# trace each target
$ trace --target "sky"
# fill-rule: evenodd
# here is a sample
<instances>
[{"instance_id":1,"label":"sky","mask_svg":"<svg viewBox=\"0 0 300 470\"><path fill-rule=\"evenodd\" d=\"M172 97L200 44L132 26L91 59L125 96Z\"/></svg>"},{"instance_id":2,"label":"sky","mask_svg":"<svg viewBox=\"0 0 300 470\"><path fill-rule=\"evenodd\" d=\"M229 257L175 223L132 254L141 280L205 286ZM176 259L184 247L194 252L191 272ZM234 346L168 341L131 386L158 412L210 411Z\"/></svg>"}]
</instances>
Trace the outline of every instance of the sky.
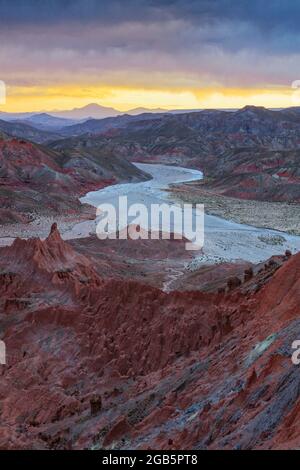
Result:
<instances>
[{"instance_id":1,"label":"sky","mask_svg":"<svg viewBox=\"0 0 300 470\"><path fill-rule=\"evenodd\" d=\"M0 105L0 110L9 112L40 111L78 107L94 102L123 111L137 107L174 109L209 108L237 108L250 104L276 108L300 104L300 94L290 85L300 78L300 0L44 0L0 0L0 81L5 81L7 93L6 105Z\"/></svg>"}]
</instances>

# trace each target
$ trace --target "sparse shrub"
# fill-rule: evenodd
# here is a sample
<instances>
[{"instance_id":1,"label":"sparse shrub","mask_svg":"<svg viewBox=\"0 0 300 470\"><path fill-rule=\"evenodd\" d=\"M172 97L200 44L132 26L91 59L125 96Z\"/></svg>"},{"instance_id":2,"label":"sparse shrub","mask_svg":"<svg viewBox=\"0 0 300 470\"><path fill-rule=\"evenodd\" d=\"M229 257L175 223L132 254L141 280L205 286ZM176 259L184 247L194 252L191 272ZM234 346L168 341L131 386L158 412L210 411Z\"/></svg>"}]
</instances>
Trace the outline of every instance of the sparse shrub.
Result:
<instances>
[{"instance_id":1,"label":"sparse shrub","mask_svg":"<svg viewBox=\"0 0 300 470\"><path fill-rule=\"evenodd\" d=\"M254 274L253 272L253 268L252 267L248 267L250 268L245 269L244 274L244 282L246 282L252 278Z\"/></svg>"},{"instance_id":2,"label":"sparse shrub","mask_svg":"<svg viewBox=\"0 0 300 470\"><path fill-rule=\"evenodd\" d=\"M292 255L291 251L287 249L285 252L285 256L288 258L290 258Z\"/></svg>"},{"instance_id":3,"label":"sparse shrub","mask_svg":"<svg viewBox=\"0 0 300 470\"><path fill-rule=\"evenodd\" d=\"M90 403L91 415L94 416L98 414L101 411L102 407L102 400L100 395L95 395L90 399Z\"/></svg>"},{"instance_id":4,"label":"sparse shrub","mask_svg":"<svg viewBox=\"0 0 300 470\"><path fill-rule=\"evenodd\" d=\"M228 290L230 291L240 286L241 284L241 280L236 276L232 277L230 277L227 282Z\"/></svg>"},{"instance_id":5,"label":"sparse shrub","mask_svg":"<svg viewBox=\"0 0 300 470\"><path fill-rule=\"evenodd\" d=\"M268 245L283 245L284 242L286 242L286 240L283 236L279 235L259 235L258 238L260 241Z\"/></svg>"}]
</instances>

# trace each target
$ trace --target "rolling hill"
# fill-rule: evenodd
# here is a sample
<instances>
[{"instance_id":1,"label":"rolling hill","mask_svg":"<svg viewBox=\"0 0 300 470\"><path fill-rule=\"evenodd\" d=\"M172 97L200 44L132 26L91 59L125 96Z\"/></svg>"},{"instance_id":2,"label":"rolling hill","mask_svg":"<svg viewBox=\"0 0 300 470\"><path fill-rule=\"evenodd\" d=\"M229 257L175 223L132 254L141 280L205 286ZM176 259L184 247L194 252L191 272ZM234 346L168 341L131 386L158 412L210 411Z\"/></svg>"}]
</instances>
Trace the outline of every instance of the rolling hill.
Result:
<instances>
[{"instance_id":1,"label":"rolling hill","mask_svg":"<svg viewBox=\"0 0 300 470\"><path fill-rule=\"evenodd\" d=\"M1 219L2 223L10 223L20 221L30 221L38 215L57 215L80 214L86 207L79 202L78 197L93 189L99 189L109 184L124 181L143 180L148 177L128 161L121 159L106 151L101 154L85 151L84 146L69 147L65 146L63 151L54 150L26 141L3 135L0 139L0 187Z\"/></svg>"}]
</instances>

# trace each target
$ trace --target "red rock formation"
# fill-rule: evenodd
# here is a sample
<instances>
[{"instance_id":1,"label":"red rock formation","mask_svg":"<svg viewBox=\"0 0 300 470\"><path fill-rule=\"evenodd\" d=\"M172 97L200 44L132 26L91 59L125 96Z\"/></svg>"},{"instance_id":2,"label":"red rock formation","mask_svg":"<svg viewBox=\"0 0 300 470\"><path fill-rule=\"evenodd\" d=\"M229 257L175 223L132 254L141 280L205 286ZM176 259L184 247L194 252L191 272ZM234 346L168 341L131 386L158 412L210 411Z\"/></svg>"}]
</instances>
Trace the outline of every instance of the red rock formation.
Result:
<instances>
[{"instance_id":1,"label":"red rock formation","mask_svg":"<svg viewBox=\"0 0 300 470\"><path fill-rule=\"evenodd\" d=\"M96 151L90 154L84 149L65 149L63 145L59 150L54 150L23 140L5 137L0 135L0 211L1 223L28 222L37 215L61 215L66 216L70 214L87 214L88 219L93 211L79 202L78 197L92 190L100 189L119 181L140 180L147 179L146 175L124 159L118 158L111 154L100 154Z\"/></svg>"},{"instance_id":2,"label":"red rock formation","mask_svg":"<svg viewBox=\"0 0 300 470\"><path fill-rule=\"evenodd\" d=\"M63 242L55 224L46 240L15 241L10 248L0 248L0 330L7 347L7 365L0 367L0 448L62 449L93 447L179 449L208 448L282 448L299 447L300 433L297 426L299 415L299 370L291 363L291 342L300 337L299 304L300 254L267 266L229 293L173 292L166 294L157 289L132 281L103 279L95 270L91 260ZM98 406L91 411L91 403L95 403L96 396Z\"/></svg>"}]
</instances>

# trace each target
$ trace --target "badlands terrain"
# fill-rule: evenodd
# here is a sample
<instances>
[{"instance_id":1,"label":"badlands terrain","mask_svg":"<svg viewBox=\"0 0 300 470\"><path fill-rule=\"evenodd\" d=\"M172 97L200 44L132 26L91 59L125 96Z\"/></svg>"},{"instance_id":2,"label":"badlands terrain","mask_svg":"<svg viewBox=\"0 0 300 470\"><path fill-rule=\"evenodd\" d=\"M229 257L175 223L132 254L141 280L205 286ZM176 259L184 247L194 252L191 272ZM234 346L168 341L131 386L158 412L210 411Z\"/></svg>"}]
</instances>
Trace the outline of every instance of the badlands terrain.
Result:
<instances>
[{"instance_id":1,"label":"badlands terrain","mask_svg":"<svg viewBox=\"0 0 300 470\"><path fill-rule=\"evenodd\" d=\"M112 116L104 119L70 120L70 116L1 116L0 125L0 337L7 347L7 365L0 365L0 449L291 449L299 447L300 392L298 367L291 362L292 342L300 338L299 306L300 260L299 214L300 192L300 110L296 108L275 111L249 106L237 111L205 111L175 114L161 112ZM205 203L205 247L195 252L186 251L184 240L99 240L95 235L96 205L125 194L134 202L172 201L179 204L183 201Z\"/></svg>"},{"instance_id":2,"label":"badlands terrain","mask_svg":"<svg viewBox=\"0 0 300 470\"><path fill-rule=\"evenodd\" d=\"M17 239L10 248L1 248L1 336L7 345L8 365L1 367L0 399L1 403L0 447L14 449L100 449L209 449L298 448L300 442L299 425L299 370L291 361L291 344L300 334L299 311L300 255L275 257L253 271L248 269L238 277L225 278L233 272L223 268L223 287L216 292L165 292L135 280L110 278L104 276L108 267L106 258L85 255L62 239L55 224L46 241Z\"/></svg>"}]
</instances>

